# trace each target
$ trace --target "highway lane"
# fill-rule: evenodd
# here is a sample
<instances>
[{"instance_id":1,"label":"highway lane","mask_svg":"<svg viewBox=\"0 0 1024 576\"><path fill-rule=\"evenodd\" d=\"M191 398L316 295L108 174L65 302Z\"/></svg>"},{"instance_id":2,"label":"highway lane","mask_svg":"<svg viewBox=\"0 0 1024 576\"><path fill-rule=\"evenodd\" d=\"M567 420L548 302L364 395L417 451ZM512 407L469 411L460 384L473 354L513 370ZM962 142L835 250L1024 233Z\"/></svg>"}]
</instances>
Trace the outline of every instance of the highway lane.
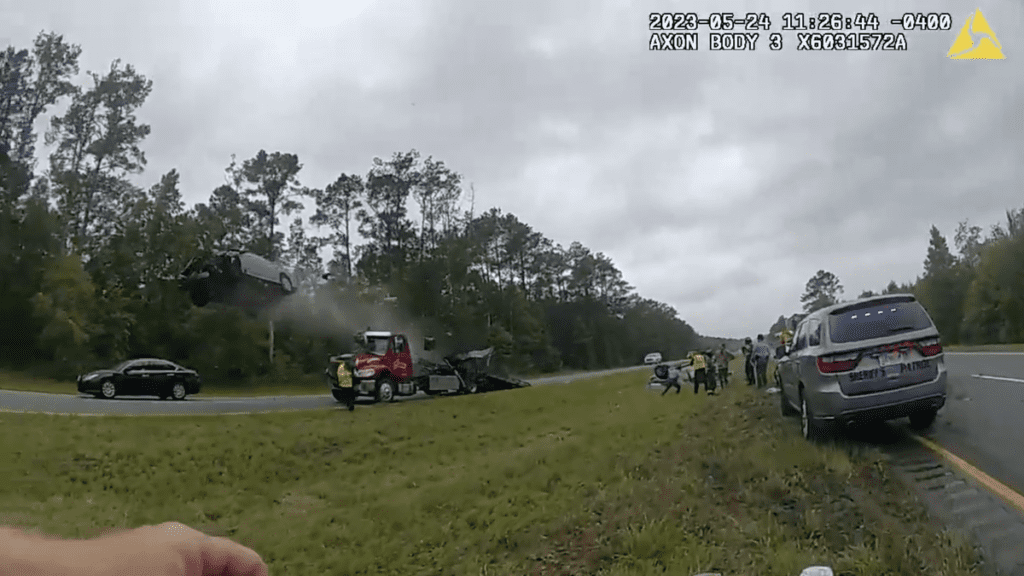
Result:
<instances>
[{"instance_id":1,"label":"highway lane","mask_svg":"<svg viewBox=\"0 0 1024 576\"><path fill-rule=\"evenodd\" d=\"M946 362L949 378L949 392L946 406L940 413L933 430L924 435L1019 493L1024 494L1024 353L946 353Z\"/></svg>"},{"instance_id":2,"label":"highway lane","mask_svg":"<svg viewBox=\"0 0 1024 576\"><path fill-rule=\"evenodd\" d=\"M91 416L115 415L131 416L186 415L225 415L325 409L344 409L325 389L325 393L316 395L217 398L200 395L187 398L183 401L161 400L149 397L128 397L111 400L98 399L89 395L57 394L0 390L0 412L26 412ZM531 384L536 386L568 383L578 379L642 369L645 367L629 367L585 373L545 377L528 380ZM411 402L435 399L421 392L413 396L398 398L399 402ZM357 404L357 409L376 406L370 399L361 399Z\"/></svg>"}]
</instances>

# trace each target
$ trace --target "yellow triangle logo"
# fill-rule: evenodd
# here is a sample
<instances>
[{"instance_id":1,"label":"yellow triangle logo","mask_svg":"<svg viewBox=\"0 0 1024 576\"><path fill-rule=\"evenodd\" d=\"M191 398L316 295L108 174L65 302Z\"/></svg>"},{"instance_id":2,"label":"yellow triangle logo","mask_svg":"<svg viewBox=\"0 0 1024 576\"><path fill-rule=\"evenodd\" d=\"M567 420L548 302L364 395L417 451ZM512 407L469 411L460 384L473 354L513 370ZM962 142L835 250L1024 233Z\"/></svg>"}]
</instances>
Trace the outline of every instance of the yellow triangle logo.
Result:
<instances>
[{"instance_id":1,"label":"yellow triangle logo","mask_svg":"<svg viewBox=\"0 0 1024 576\"><path fill-rule=\"evenodd\" d=\"M946 56L952 59L1006 59L1001 50L1001 45L994 32L987 22L979 8L967 18L965 23Z\"/></svg>"}]
</instances>

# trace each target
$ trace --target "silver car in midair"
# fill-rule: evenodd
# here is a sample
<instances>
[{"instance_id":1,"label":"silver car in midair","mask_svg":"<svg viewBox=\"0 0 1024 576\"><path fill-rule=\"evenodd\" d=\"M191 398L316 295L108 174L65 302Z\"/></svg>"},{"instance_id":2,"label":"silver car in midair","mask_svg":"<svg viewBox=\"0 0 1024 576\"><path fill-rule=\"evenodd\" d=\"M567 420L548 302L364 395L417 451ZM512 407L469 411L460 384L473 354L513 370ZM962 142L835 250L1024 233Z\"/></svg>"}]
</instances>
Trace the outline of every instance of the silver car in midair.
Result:
<instances>
[{"instance_id":1,"label":"silver car in midair","mask_svg":"<svg viewBox=\"0 0 1024 576\"><path fill-rule=\"evenodd\" d=\"M781 408L783 415L800 415L803 435L808 439L823 438L840 426L858 422L885 421L909 416L912 428L925 430L934 422L937 412L945 403L947 392L947 375L939 332L923 306L910 294L890 294L836 304L811 313L801 321L795 332L792 346L777 359L779 375Z\"/></svg>"}]
</instances>

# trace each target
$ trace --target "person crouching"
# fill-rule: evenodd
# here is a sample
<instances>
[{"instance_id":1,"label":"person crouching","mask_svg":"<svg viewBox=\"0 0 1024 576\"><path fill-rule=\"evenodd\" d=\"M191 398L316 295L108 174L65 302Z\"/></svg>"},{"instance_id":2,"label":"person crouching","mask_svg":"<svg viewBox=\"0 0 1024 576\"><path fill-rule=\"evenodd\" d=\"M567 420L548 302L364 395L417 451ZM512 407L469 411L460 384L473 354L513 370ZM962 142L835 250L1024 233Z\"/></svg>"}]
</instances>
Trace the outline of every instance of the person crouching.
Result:
<instances>
[{"instance_id":1,"label":"person crouching","mask_svg":"<svg viewBox=\"0 0 1024 576\"><path fill-rule=\"evenodd\" d=\"M670 365L668 368L668 372L667 377L662 395L663 397L672 387L676 388L676 392L677 394L681 392L680 376L680 368L676 365Z\"/></svg>"}]
</instances>

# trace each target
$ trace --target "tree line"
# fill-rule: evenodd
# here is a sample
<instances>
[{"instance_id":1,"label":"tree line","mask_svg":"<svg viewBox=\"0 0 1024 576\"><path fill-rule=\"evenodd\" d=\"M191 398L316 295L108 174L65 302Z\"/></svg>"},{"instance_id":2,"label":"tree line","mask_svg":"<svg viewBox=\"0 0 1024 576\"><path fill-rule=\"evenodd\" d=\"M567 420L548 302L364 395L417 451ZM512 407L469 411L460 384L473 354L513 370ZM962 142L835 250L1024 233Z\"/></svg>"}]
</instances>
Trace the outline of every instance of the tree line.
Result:
<instances>
[{"instance_id":1,"label":"tree line","mask_svg":"<svg viewBox=\"0 0 1024 576\"><path fill-rule=\"evenodd\" d=\"M959 222L953 236L956 253L952 251L946 238L935 225L929 229L929 244L922 272L913 281L898 284L893 280L881 291L864 290L857 298L894 293L909 293L916 296L932 317L945 343L957 345L1024 343L1024 208L1006 210L1005 222L992 224L987 233L979 226L970 224L969 219ZM776 334L787 322L790 326L808 313L840 301L843 290L838 278L830 272L821 269L808 281L801 299L804 314L781 316L768 330Z\"/></svg>"},{"instance_id":2,"label":"tree line","mask_svg":"<svg viewBox=\"0 0 1024 576\"><path fill-rule=\"evenodd\" d=\"M211 191L207 201L188 207L184 203L177 169L159 176L147 189L132 182L147 166L144 143L152 128L137 118L154 84L131 65L116 59L104 72L88 72L85 85L76 85L81 49L54 32L42 32L30 48L7 47L0 60L0 365L66 377L93 366L138 356L157 356L177 361L214 376L241 381L258 375L307 374L322 370L328 355L347 350L351 335L310 329L309 323L284 320L276 324L274 360L270 360L266 318L215 306L195 308L175 280L190 259L230 249L250 251L294 268L298 302L312 307L317 299L360 300L374 306L374 293L395 295L405 314L475 347L492 346L519 372L611 367L635 363L652 350L677 358L698 344L698 336L671 306L639 296L608 257L576 242L564 248L499 207L476 213L462 176L441 161L412 150L374 159L366 174L342 174L319 188L301 182L302 163L294 153L260 150L250 158L227 162L224 183ZM54 105L67 102L66 112L50 116L43 142L52 150L44 166L37 165L35 125ZM306 223L296 214L313 213Z\"/></svg>"}]
</instances>

